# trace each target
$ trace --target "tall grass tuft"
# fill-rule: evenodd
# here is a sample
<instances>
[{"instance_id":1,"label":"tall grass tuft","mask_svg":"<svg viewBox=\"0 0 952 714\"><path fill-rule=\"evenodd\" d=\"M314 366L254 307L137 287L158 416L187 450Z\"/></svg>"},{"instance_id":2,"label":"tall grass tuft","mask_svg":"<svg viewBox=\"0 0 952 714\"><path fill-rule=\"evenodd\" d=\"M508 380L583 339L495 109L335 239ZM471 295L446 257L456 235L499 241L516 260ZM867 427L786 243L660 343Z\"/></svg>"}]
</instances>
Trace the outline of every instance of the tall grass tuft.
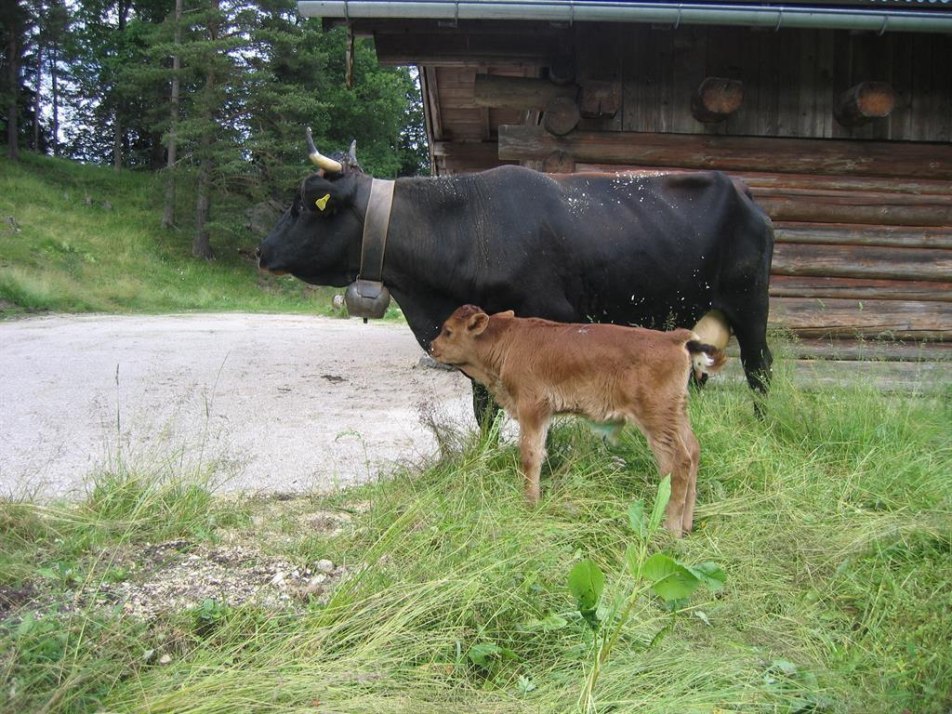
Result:
<instances>
[{"instance_id":1,"label":"tall grass tuft","mask_svg":"<svg viewBox=\"0 0 952 714\"><path fill-rule=\"evenodd\" d=\"M280 539L261 540L260 546L304 564L329 556L350 572L327 601L305 600L286 610L212 604L198 611L175 613L146 625L92 608L81 610L86 634L51 671L35 664L51 632L19 632L23 613L9 618L0 635L1 692L21 692L7 704L46 703L50 711L78 711L80 702L109 711L192 712L526 712L576 712L590 668L593 635L567 587L572 566L589 558L605 573L604 608L628 591L625 552L633 537L626 512L634 499L653 500L659 480L641 435L626 431L617 447L608 444L571 419L553 429L539 508L527 508L522 499L516 444L497 429L484 434L441 433L442 455L422 468L398 470L380 482L320 499L317 508L349 514L352 527L341 532L283 531ZM725 587L714 594L703 590L673 607L647 591L638 597L591 694L596 712L946 712L952 702L952 558L952 445L944 397L883 395L865 386L810 392L795 388L781 370L763 420L755 418L748 393L738 385L713 385L691 399L692 420L703 449L695 532L681 540L655 533L648 547L690 564L713 560L726 572ZM132 522L160 538L185 530L212 538L220 529L202 519L203 509L222 508L183 489L149 494L106 480L102 492L55 520L22 503L4 505L2 525L18 545L48 562L62 552L53 532L72 532L71 519L114 540ZM141 655L175 642L175 657L164 665ZM38 671L57 674L56 684L29 678ZM102 577L100 570L79 564L86 577ZM163 531L162 514L167 514L178 527ZM65 686L86 698L66 700ZM80 548L71 552L75 563L85 562Z\"/></svg>"},{"instance_id":2,"label":"tall grass tuft","mask_svg":"<svg viewBox=\"0 0 952 714\"><path fill-rule=\"evenodd\" d=\"M212 497L202 478L161 479L146 471L102 475L95 480L87 498L78 504L42 504L0 501L0 636L0 712L83 712L96 710L115 687L148 663L144 644L156 635L148 623L124 617L122 607L98 596L100 585L134 577L124 557L129 546L182 538L202 540L214 538L216 529L237 525L243 518L241 509L233 505L226 509ZM32 605L18 610L18 600Z\"/></svg>"}]
</instances>

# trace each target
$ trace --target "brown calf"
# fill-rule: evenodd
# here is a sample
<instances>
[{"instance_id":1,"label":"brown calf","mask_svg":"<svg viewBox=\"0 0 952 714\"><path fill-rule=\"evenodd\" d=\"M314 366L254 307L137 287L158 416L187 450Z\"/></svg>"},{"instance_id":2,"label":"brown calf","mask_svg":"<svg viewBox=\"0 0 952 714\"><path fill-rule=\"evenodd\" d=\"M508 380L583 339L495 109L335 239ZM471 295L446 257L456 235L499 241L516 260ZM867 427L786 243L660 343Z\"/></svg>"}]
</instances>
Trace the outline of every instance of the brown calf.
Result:
<instances>
[{"instance_id":1,"label":"brown calf","mask_svg":"<svg viewBox=\"0 0 952 714\"><path fill-rule=\"evenodd\" d=\"M520 447L527 499L534 504L540 499L539 478L548 426L553 415L561 413L581 414L595 421L619 425L629 421L637 426L646 437L662 474L671 474L672 489L664 526L677 536L692 528L700 448L686 413L687 380L692 368L699 374L714 373L724 364L725 356L720 349L701 343L695 333L682 329L666 332L607 324L563 324L536 318L518 318L510 311L489 316L478 307L466 304L455 311L446 321L438 337L432 342L431 353L436 360L456 367L488 388L498 402L520 424Z\"/></svg>"}]
</instances>

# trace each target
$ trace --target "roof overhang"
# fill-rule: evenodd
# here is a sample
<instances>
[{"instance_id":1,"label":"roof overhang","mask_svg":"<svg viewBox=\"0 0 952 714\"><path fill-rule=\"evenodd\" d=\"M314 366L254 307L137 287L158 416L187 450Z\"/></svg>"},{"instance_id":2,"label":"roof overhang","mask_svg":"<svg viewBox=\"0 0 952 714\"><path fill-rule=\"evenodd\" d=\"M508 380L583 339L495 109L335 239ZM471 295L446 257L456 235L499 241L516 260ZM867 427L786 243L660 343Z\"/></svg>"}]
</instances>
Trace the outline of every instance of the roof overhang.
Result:
<instances>
[{"instance_id":1,"label":"roof overhang","mask_svg":"<svg viewBox=\"0 0 952 714\"><path fill-rule=\"evenodd\" d=\"M299 0L298 7L301 16L356 20L379 19L425 19L452 22L463 20L526 20L557 23L593 22L625 22L682 25L733 25L774 29L801 28L844 30L952 33L952 0L923 0L899 3L888 0L868 0L853 2L799 4L796 0L781 4L754 4L739 0L731 3L673 2L625 2L616 0Z\"/></svg>"}]
</instances>

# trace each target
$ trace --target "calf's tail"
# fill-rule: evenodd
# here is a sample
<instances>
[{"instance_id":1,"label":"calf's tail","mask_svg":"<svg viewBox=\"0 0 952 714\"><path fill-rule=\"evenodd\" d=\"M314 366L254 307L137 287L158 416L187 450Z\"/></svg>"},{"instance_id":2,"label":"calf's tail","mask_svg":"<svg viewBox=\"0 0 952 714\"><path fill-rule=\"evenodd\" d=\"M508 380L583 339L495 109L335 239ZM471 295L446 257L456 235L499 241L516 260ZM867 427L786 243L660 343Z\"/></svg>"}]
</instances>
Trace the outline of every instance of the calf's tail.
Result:
<instances>
[{"instance_id":1,"label":"calf's tail","mask_svg":"<svg viewBox=\"0 0 952 714\"><path fill-rule=\"evenodd\" d=\"M717 347L693 339L686 342L685 346L690 356L695 378L699 380L704 376L716 373L723 367L727 359L726 353Z\"/></svg>"}]
</instances>

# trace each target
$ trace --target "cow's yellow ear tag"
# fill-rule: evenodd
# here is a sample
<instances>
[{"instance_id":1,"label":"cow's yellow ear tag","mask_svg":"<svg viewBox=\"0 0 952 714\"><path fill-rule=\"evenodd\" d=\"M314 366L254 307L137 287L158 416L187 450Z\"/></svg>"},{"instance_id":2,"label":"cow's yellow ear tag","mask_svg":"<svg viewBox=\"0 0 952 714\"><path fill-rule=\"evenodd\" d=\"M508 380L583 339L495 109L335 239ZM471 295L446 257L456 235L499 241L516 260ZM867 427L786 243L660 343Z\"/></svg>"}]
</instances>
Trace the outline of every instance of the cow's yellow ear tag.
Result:
<instances>
[{"instance_id":1,"label":"cow's yellow ear tag","mask_svg":"<svg viewBox=\"0 0 952 714\"><path fill-rule=\"evenodd\" d=\"M330 198L330 194L329 193L324 196L320 198L316 199L315 204L319 210L324 211Z\"/></svg>"}]
</instances>

